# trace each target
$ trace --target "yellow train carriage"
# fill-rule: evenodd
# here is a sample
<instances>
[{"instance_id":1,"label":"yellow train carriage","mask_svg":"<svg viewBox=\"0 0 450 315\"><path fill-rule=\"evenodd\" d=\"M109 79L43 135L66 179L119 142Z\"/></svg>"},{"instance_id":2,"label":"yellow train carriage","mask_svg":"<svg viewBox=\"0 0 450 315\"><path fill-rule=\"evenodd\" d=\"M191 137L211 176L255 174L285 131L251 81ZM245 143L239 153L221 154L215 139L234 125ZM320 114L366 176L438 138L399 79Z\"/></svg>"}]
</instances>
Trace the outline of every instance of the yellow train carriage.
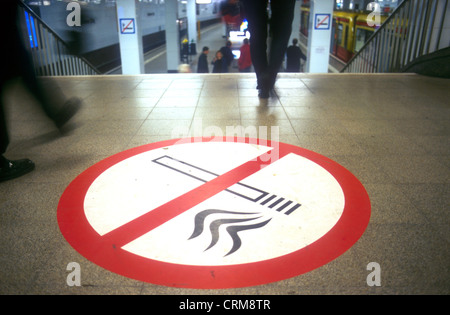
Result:
<instances>
[{"instance_id":1,"label":"yellow train carriage","mask_svg":"<svg viewBox=\"0 0 450 315\"><path fill-rule=\"evenodd\" d=\"M333 16L333 24L331 38L330 54L333 55L344 62L348 62L354 55L366 42L386 19L386 16L380 16L379 23L371 27L368 22L371 20L369 14L361 12L334 11ZM301 24L300 31L306 38L309 34L309 27L310 9L308 5L303 5L301 8Z\"/></svg>"},{"instance_id":2,"label":"yellow train carriage","mask_svg":"<svg viewBox=\"0 0 450 315\"><path fill-rule=\"evenodd\" d=\"M333 15L333 25L331 39L331 54L335 56L345 62L348 62L352 57L354 53L355 27L356 21L359 13L349 12L335 11Z\"/></svg>"},{"instance_id":3,"label":"yellow train carriage","mask_svg":"<svg viewBox=\"0 0 450 315\"><path fill-rule=\"evenodd\" d=\"M355 38L353 50L354 53L358 52L380 26L382 24L383 24L387 17L385 16L380 16L379 21L373 21L371 17L367 14L360 14L357 18L355 28ZM372 22L370 26L368 22Z\"/></svg>"}]
</instances>

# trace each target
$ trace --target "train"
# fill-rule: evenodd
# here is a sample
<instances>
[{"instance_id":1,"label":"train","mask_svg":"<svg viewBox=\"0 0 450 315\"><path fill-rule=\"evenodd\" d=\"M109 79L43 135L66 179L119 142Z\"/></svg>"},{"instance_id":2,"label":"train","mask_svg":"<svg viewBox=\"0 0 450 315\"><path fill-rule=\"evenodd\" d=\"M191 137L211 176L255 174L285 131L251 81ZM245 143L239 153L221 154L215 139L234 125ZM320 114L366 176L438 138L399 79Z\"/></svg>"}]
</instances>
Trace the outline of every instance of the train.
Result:
<instances>
[{"instance_id":1,"label":"train","mask_svg":"<svg viewBox=\"0 0 450 315\"><path fill-rule=\"evenodd\" d=\"M347 63L362 47L367 41L387 18L387 16L381 14L379 24L369 25L369 14L366 12L333 11L333 16L332 33L331 37L330 54L345 63ZM300 33L307 37L308 37L309 27L310 7L306 5L301 5L301 22Z\"/></svg>"},{"instance_id":2,"label":"train","mask_svg":"<svg viewBox=\"0 0 450 315\"><path fill-rule=\"evenodd\" d=\"M114 0L81 0L77 1L81 6L81 27L70 27L66 21L68 13L67 4L74 1L64 0L48 0L44 1L26 0L23 2L30 7L59 37L69 44L76 42L76 52L86 59L102 73L106 73L120 65L120 51L117 22L116 4ZM138 9L142 35L144 53L164 44L165 40L165 7L164 0L140 0ZM196 4L196 18L201 28L221 22L220 8L222 0L212 0L208 4ZM180 33L180 42L187 36L187 18L186 1L178 0L178 22ZM30 43L32 47L36 43Z\"/></svg>"}]
</instances>

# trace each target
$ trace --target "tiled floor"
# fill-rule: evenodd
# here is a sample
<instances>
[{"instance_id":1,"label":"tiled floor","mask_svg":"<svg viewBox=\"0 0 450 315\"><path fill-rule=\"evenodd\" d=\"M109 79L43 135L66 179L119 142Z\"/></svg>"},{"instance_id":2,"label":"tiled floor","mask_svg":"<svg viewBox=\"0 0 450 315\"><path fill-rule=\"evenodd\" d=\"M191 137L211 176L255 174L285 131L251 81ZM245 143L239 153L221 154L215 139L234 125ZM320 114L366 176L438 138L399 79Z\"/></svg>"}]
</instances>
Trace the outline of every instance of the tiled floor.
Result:
<instances>
[{"instance_id":1,"label":"tiled floor","mask_svg":"<svg viewBox=\"0 0 450 315\"><path fill-rule=\"evenodd\" d=\"M73 121L79 127L67 136L52 138L56 131L18 84L13 86L8 97L11 144L6 156L11 159L28 157L36 163L35 171L21 178L0 184L0 294L7 294L325 294L450 294L450 235L449 231L450 179L450 80L408 75L281 74L276 85L276 94L266 101L258 100L253 74L203 75L163 75L78 77L53 78L68 96L78 96L84 98L85 106ZM299 146L327 156L345 167L361 181L369 194L372 206L372 216L366 232L352 248L330 263L301 276L261 286L238 289L203 291L165 287L132 280L107 271L84 258L69 245L59 231L56 215L57 203L68 184L85 169L113 154L148 143L185 136L201 136L212 126L218 127L225 135L227 126L265 126L269 132L256 135L261 138L271 137L271 130L279 129L279 141ZM70 287L66 284L67 266L72 261L81 265L82 287ZM381 287L369 287L366 282L368 262L379 262L381 269Z\"/></svg>"}]
</instances>

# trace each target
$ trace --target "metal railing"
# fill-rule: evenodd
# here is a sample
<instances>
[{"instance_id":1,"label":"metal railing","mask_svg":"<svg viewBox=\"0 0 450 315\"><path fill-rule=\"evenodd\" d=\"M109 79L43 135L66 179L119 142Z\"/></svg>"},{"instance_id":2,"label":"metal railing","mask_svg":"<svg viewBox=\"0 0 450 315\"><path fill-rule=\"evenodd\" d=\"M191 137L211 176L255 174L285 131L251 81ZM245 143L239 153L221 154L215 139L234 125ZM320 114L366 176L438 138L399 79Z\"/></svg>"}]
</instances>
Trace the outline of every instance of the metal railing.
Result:
<instances>
[{"instance_id":1,"label":"metal railing","mask_svg":"<svg viewBox=\"0 0 450 315\"><path fill-rule=\"evenodd\" d=\"M342 72L359 73L374 73L401 72L405 67L416 59L420 57L450 46L450 40L449 31L444 28L444 25L448 25L450 17L447 13L450 9L448 0L404 0L383 24L369 39L341 71Z\"/></svg>"},{"instance_id":2,"label":"metal railing","mask_svg":"<svg viewBox=\"0 0 450 315\"><path fill-rule=\"evenodd\" d=\"M19 10L19 14L20 24L23 29L22 33L25 37L24 42L27 48L29 49L34 66L36 75L41 76L59 76L82 75L96 75L100 72L84 58L81 56L77 56L70 52L69 45L59 36L53 31L31 8L21 1L17 1L20 5Z\"/></svg>"}]
</instances>

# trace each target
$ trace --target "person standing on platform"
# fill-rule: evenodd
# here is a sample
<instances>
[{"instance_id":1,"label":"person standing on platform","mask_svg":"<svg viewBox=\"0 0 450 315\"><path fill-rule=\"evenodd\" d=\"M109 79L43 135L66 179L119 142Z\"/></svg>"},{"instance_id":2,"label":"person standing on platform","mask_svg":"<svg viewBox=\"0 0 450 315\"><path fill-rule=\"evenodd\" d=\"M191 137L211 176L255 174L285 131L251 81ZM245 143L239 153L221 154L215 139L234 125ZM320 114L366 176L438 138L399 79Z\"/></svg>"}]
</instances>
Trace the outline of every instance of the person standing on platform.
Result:
<instances>
[{"instance_id":1,"label":"person standing on platform","mask_svg":"<svg viewBox=\"0 0 450 315\"><path fill-rule=\"evenodd\" d=\"M223 57L222 53L220 50L216 52L216 55L212 62L213 66L213 73L223 73L227 72L226 69L227 66L226 61Z\"/></svg>"},{"instance_id":2,"label":"person standing on platform","mask_svg":"<svg viewBox=\"0 0 450 315\"><path fill-rule=\"evenodd\" d=\"M295 3L296 0L270 0L271 15L270 20L270 28L271 40L269 57L267 54L267 45L269 18L267 10L268 6L268 0L261 0L257 1L249 0L240 0L243 5L244 17L247 19L250 33L250 48L253 65L256 73L258 94L260 98L268 98L275 84L276 78L284 58L292 29L292 23L294 15Z\"/></svg>"},{"instance_id":3,"label":"person standing on platform","mask_svg":"<svg viewBox=\"0 0 450 315\"><path fill-rule=\"evenodd\" d=\"M61 133L66 124L73 115L77 112L81 105L81 101L77 98L72 98L67 101L59 89L50 81L46 83L45 88L35 75L32 62L25 47L22 42L21 28L18 24L19 18L19 2L16 0L2 1L3 22L8 25L8 31L2 34L2 39L5 44L2 57L6 61L3 66L0 75L0 182L13 179L31 172L35 168L35 164L29 159L14 160L14 161L8 159L4 156L9 144L9 138L6 118L3 101L3 95L9 83L19 77L22 81L23 85L27 90L38 102L46 114L54 123Z\"/></svg>"},{"instance_id":4,"label":"person standing on platform","mask_svg":"<svg viewBox=\"0 0 450 315\"><path fill-rule=\"evenodd\" d=\"M209 68L207 58L207 56L209 52L209 48L206 46L202 48L202 53L200 56L198 60L197 72L200 73L209 73Z\"/></svg>"},{"instance_id":5,"label":"person standing on platform","mask_svg":"<svg viewBox=\"0 0 450 315\"><path fill-rule=\"evenodd\" d=\"M234 56L231 49L232 44L231 41L227 41L226 46L223 46L220 50L222 54L224 63L225 63L224 72L229 72L229 68L231 65L234 59Z\"/></svg>"},{"instance_id":6,"label":"person standing on platform","mask_svg":"<svg viewBox=\"0 0 450 315\"><path fill-rule=\"evenodd\" d=\"M289 72L300 72L300 61L302 58L305 62L306 61L306 57L301 50L297 45L298 41L295 37L292 42L292 45L287 48L286 55L286 71Z\"/></svg>"},{"instance_id":7,"label":"person standing on platform","mask_svg":"<svg viewBox=\"0 0 450 315\"><path fill-rule=\"evenodd\" d=\"M249 41L246 37L243 42L243 44L240 49L240 56L238 62L238 67L240 72L250 72L251 70L252 63L250 49Z\"/></svg>"}]
</instances>

